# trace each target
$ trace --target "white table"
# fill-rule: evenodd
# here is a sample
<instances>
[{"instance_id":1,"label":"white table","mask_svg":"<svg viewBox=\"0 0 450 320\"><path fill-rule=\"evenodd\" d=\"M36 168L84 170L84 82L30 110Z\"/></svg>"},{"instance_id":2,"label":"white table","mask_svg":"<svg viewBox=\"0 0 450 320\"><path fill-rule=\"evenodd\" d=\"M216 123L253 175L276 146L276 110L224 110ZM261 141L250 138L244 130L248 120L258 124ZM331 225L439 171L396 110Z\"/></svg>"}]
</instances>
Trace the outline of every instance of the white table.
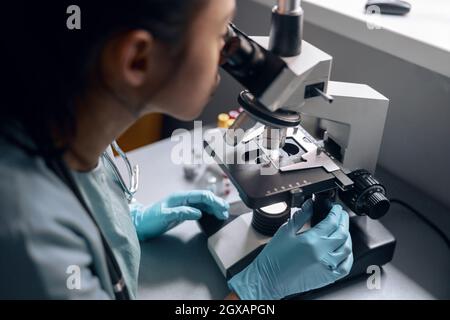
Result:
<instances>
[{"instance_id":1,"label":"white table","mask_svg":"<svg viewBox=\"0 0 450 320\"><path fill-rule=\"evenodd\" d=\"M414 216L398 207L393 207L383 221L398 239L397 251L393 262L385 266L380 290L368 290L365 278L356 279L325 290L315 297L322 299L419 299L450 298L450 252L439 238ZM221 299L229 293L224 278L215 264L206 247L206 239L195 222L186 222L159 238L142 245L142 256L138 298L143 299ZM141 165L141 185L137 195L139 201L147 204L161 199L175 191L193 189L192 185L183 179L182 167L174 164L171 160L171 152L175 143L167 139L129 153L130 160ZM382 171L378 174L391 190L393 196L405 199L413 198L420 200L408 187ZM443 210L433 206L429 199L423 199L434 211ZM234 191L227 200L231 202L237 199L237 195Z\"/></svg>"},{"instance_id":2,"label":"white table","mask_svg":"<svg viewBox=\"0 0 450 320\"><path fill-rule=\"evenodd\" d=\"M446 76L450 78L450 0L408 0L412 5L412 11L406 16L372 15L365 14L365 9L366 0L302 0L302 6L305 12L305 21L382 51ZM277 2L274 0L251 0L271 7Z\"/></svg>"}]
</instances>

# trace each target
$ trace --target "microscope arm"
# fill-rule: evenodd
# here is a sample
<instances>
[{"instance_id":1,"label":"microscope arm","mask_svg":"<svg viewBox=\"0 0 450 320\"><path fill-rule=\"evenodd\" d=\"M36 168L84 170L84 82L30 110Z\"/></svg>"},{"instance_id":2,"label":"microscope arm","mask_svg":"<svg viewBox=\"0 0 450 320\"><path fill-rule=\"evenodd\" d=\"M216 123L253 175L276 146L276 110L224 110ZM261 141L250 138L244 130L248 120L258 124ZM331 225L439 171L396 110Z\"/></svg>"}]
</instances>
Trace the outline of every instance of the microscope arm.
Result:
<instances>
[{"instance_id":1,"label":"microscope arm","mask_svg":"<svg viewBox=\"0 0 450 320\"><path fill-rule=\"evenodd\" d=\"M302 114L325 120L321 122L327 131L327 138L330 138L342 148L340 153L343 167L348 170L365 169L374 174L382 141L385 123L387 115L389 100L385 97L367 85L350 83L329 81L328 86L327 94L332 96L334 99L333 103L329 103L321 98L310 99L301 109Z\"/></svg>"}]
</instances>

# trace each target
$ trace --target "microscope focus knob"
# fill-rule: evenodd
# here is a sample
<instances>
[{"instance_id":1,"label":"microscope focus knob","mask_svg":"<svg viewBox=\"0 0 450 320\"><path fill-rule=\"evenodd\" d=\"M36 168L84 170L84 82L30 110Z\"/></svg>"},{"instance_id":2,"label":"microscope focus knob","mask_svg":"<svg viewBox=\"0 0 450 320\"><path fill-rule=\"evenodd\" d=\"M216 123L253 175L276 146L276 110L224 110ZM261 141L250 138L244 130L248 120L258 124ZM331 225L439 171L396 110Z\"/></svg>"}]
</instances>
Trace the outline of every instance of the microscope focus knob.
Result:
<instances>
[{"instance_id":1,"label":"microscope focus knob","mask_svg":"<svg viewBox=\"0 0 450 320\"><path fill-rule=\"evenodd\" d=\"M367 215L373 219L378 219L385 215L388 211L390 207L390 202L384 194L379 192L376 192L372 194L367 198L367 205L369 209L367 213Z\"/></svg>"},{"instance_id":2,"label":"microscope focus knob","mask_svg":"<svg viewBox=\"0 0 450 320\"><path fill-rule=\"evenodd\" d=\"M366 170L358 170L349 174L348 177L355 183L352 189L348 191L340 191L340 199L354 212L359 215L366 215L373 219L379 219L387 213L390 207L390 202L386 196L386 190L384 186Z\"/></svg>"}]
</instances>

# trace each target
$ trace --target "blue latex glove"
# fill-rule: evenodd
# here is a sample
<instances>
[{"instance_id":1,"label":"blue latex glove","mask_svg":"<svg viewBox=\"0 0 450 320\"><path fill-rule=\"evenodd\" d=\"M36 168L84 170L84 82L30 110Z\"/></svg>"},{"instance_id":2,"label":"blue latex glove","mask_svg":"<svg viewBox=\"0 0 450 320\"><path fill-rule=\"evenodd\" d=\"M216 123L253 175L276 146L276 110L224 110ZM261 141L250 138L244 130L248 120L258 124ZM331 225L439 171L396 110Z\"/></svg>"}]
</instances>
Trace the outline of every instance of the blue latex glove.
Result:
<instances>
[{"instance_id":1,"label":"blue latex glove","mask_svg":"<svg viewBox=\"0 0 450 320\"><path fill-rule=\"evenodd\" d=\"M201 218L203 212L213 215L219 219L224 220L228 219L228 214L229 204L222 199L217 197L210 191L191 191L175 193L164 200L156 203L148 207L144 207L142 204L136 203L130 205L131 216L137 231L138 238L142 241L159 236L186 220L197 220Z\"/></svg>"},{"instance_id":2,"label":"blue latex glove","mask_svg":"<svg viewBox=\"0 0 450 320\"><path fill-rule=\"evenodd\" d=\"M260 300L280 299L290 295L304 292L328 285L345 276L349 273L353 263L352 244L349 232L349 217L340 205L334 205L328 216L313 228L300 234L297 233L311 217L313 212L312 202L308 200L296 214L285 224L279 230L254 261L245 269L229 281L229 287L242 299Z\"/></svg>"}]
</instances>

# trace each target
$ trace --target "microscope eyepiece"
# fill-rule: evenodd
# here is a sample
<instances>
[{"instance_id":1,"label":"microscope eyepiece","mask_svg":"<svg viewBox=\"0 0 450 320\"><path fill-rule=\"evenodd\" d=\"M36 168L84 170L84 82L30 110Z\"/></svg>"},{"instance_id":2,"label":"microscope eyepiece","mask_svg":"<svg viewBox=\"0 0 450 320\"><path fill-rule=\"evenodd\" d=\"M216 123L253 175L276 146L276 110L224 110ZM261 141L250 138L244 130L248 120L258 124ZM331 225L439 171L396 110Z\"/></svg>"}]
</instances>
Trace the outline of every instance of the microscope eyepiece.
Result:
<instances>
[{"instance_id":1,"label":"microscope eyepiece","mask_svg":"<svg viewBox=\"0 0 450 320\"><path fill-rule=\"evenodd\" d=\"M258 46L253 43L245 36L236 32L234 27L231 24L228 28L228 32L225 38L226 43L221 53L221 65L226 64L231 72L235 75L244 76L250 76L258 66L260 64L264 62L264 55Z\"/></svg>"},{"instance_id":2,"label":"microscope eyepiece","mask_svg":"<svg viewBox=\"0 0 450 320\"><path fill-rule=\"evenodd\" d=\"M245 87L256 97L260 97L278 76L286 66L285 62L279 57L265 49L252 39L242 32L232 24L230 24L225 39L225 45L221 53L221 59L220 63L222 68L241 84Z\"/></svg>"}]
</instances>

